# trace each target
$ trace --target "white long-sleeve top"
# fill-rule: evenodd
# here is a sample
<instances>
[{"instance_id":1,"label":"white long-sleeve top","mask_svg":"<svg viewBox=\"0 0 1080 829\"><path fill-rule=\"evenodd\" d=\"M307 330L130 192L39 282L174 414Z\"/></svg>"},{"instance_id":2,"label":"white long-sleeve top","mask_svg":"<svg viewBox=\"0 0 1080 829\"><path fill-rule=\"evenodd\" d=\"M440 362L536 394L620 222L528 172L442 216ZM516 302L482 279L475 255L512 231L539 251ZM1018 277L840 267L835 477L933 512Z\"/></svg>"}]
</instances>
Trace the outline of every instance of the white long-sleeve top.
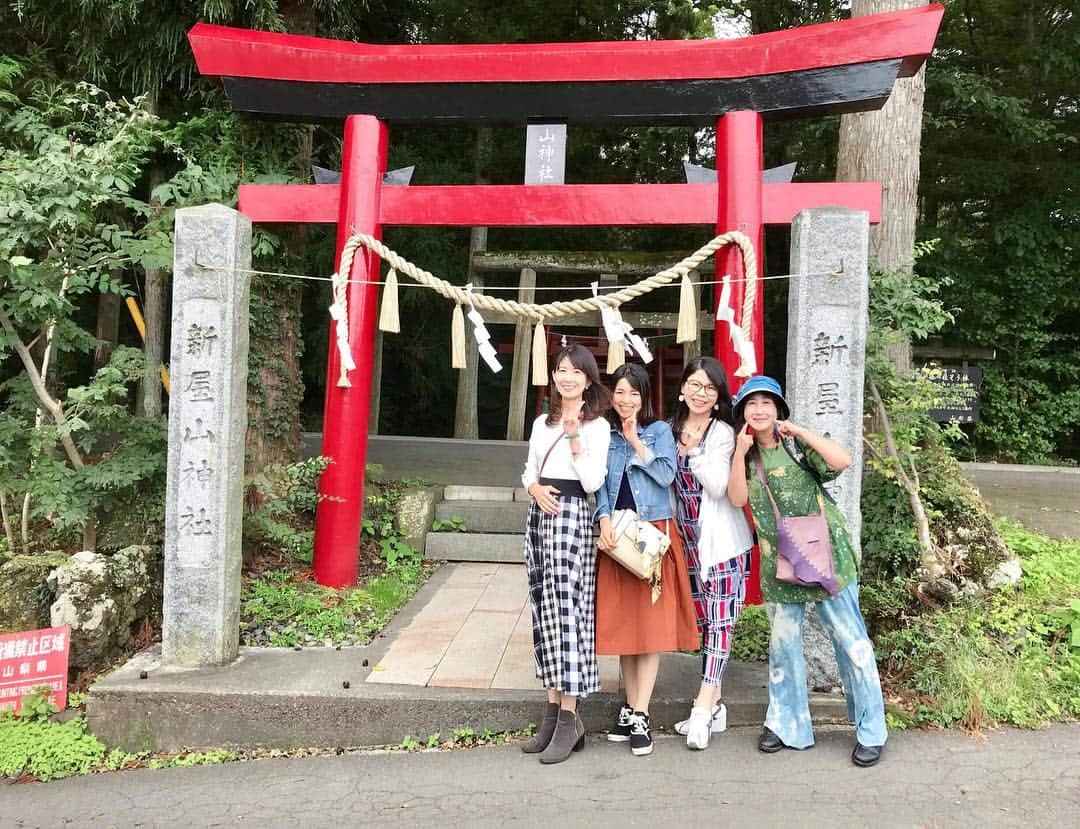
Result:
<instances>
[{"instance_id":1,"label":"white long-sleeve top","mask_svg":"<svg viewBox=\"0 0 1080 829\"><path fill-rule=\"evenodd\" d=\"M555 444L543 468L543 477L548 478L575 479L580 481L584 491L591 493L599 489L605 481L610 435L610 424L603 416L582 424L579 431L581 451L578 457L574 458L570 448L571 441L566 440L561 422L549 427L546 423L546 415L541 415L534 422L529 442L529 450L522 478L523 487L528 488L540 478L540 466L549 449Z\"/></svg>"},{"instance_id":2,"label":"white long-sleeve top","mask_svg":"<svg viewBox=\"0 0 1080 829\"><path fill-rule=\"evenodd\" d=\"M733 506L726 495L735 443L734 429L722 421L714 419L700 446L689 452L689 465L703 487L702 500L699 515L699 549L700 571L704 581L708 581L707 573L712 566L725 562L749 549L753 542L751 531L743 511Z\"/></svg>"}]
</instances>

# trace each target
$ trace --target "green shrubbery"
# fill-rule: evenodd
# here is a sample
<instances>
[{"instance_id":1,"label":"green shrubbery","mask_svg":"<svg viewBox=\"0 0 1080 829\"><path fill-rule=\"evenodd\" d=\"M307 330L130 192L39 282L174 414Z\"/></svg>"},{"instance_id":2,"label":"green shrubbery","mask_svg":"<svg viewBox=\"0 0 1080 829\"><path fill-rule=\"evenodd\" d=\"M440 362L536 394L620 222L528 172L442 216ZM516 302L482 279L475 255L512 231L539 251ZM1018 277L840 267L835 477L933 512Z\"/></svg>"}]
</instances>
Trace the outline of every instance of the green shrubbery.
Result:
<instances>
[{"instance_id":1,"label":"green shrubbery","mask_svg":"<svg viewBox=\"0 0 1080 829\"><path fill-rule=\"evenodd\" d=\"M424 567L421 554L398 537L393 513L407 482L380 482L378 467L369 468L360 554L361 585L353 588L329 589L310 580L318 475L326 465L325 459L314 459L286 465L271 466L249 480L249 501L258 504L245 516L244 531L247 558L252 561L261 556L270 556L275 568L247 575L242 587L241 636L244 644L280 647L329 643L366 645L425 581L429 571Z\"/></svg>"},{"instance_id":2,"label":"green shrubbery","mask_svg":"<svg viewBox=\"0 0 1080 829\"><path fill-rule=\"evenodd\" d=\"M886 682L914 723L960 724L973 728L997 722L1026 727L1040 726L1047 722L1080 717L1080 648L1072 646L1073 618L1069 613L1080 598L1080 541L1048 539L1007 521L1000 524L1009 547L1020 556L1024 576L1018 586L965 597L952 606L931 612L907 613L876 633L876 643Z\"/></svg>"}]
</instances>

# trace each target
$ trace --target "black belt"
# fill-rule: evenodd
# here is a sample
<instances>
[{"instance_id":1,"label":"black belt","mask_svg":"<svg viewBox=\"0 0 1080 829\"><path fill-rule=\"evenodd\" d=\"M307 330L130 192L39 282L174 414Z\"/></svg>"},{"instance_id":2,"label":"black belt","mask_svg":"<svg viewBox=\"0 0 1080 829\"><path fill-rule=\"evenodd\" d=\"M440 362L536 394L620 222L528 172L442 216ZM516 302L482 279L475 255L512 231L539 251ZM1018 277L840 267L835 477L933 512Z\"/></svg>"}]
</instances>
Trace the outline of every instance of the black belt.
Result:
<instances>
[{"instance_id":1,"label":"black belt","mask_svg":"<svg viewBox=\"0 0 1080 829\"><path fill-rule=\"evenodd\" d=\"M569 497L586 498L587 494L579 480L575 479L566 479L548 478L540 476L538 480L539 485L552 486L559 491L559 497Z\"/></svg>"}]
</instances>

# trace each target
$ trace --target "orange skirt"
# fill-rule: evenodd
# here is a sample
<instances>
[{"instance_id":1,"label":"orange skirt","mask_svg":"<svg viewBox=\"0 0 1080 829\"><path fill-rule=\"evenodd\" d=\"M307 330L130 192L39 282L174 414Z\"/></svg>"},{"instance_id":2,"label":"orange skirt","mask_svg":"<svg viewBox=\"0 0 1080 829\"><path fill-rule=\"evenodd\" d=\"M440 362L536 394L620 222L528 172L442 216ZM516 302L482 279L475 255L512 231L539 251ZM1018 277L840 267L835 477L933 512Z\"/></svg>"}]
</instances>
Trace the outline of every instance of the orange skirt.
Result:
<instances>
[{"instance_id":1,"label":"orange skirt","mask_svg":"<svg viewBox=\"0 0 1080 829\"><path fill-rule=\"evenodd\" d=\"M630 655L699 649L700 642L683 545L674 519L651 522L658 528L667 532L672 541L662 564L662 591L654 605L651 600L651 587L647 581L639 579L602 552L598 554L595 645L597 654L612 655Z\"/></svg>"}]
</instances>

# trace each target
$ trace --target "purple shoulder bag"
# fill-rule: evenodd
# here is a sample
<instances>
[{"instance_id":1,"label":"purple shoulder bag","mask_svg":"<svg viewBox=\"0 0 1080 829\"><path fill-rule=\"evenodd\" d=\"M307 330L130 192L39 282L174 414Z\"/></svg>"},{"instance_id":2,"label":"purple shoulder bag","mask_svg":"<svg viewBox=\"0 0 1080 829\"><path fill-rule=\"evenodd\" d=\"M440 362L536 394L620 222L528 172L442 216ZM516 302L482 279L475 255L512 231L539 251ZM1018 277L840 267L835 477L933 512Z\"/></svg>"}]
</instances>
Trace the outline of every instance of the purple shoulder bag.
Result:
<instances>
[{"instance_id":1,"label":"purple shoulder bag","mask_svg":"<svg viewBox=\"0 0 1080 829\"><path fill-rule=\"evenodd\" d=\"M769 498L776 518L777 534L777 581L802 586L821 586L833 597L839 592L833 558L831 541L819 485L817 496L820 512L811 515L786 517L781 514L767 482L760 455L755 446L753 456L756 472Z\"/></svg>"}]
</instances>

